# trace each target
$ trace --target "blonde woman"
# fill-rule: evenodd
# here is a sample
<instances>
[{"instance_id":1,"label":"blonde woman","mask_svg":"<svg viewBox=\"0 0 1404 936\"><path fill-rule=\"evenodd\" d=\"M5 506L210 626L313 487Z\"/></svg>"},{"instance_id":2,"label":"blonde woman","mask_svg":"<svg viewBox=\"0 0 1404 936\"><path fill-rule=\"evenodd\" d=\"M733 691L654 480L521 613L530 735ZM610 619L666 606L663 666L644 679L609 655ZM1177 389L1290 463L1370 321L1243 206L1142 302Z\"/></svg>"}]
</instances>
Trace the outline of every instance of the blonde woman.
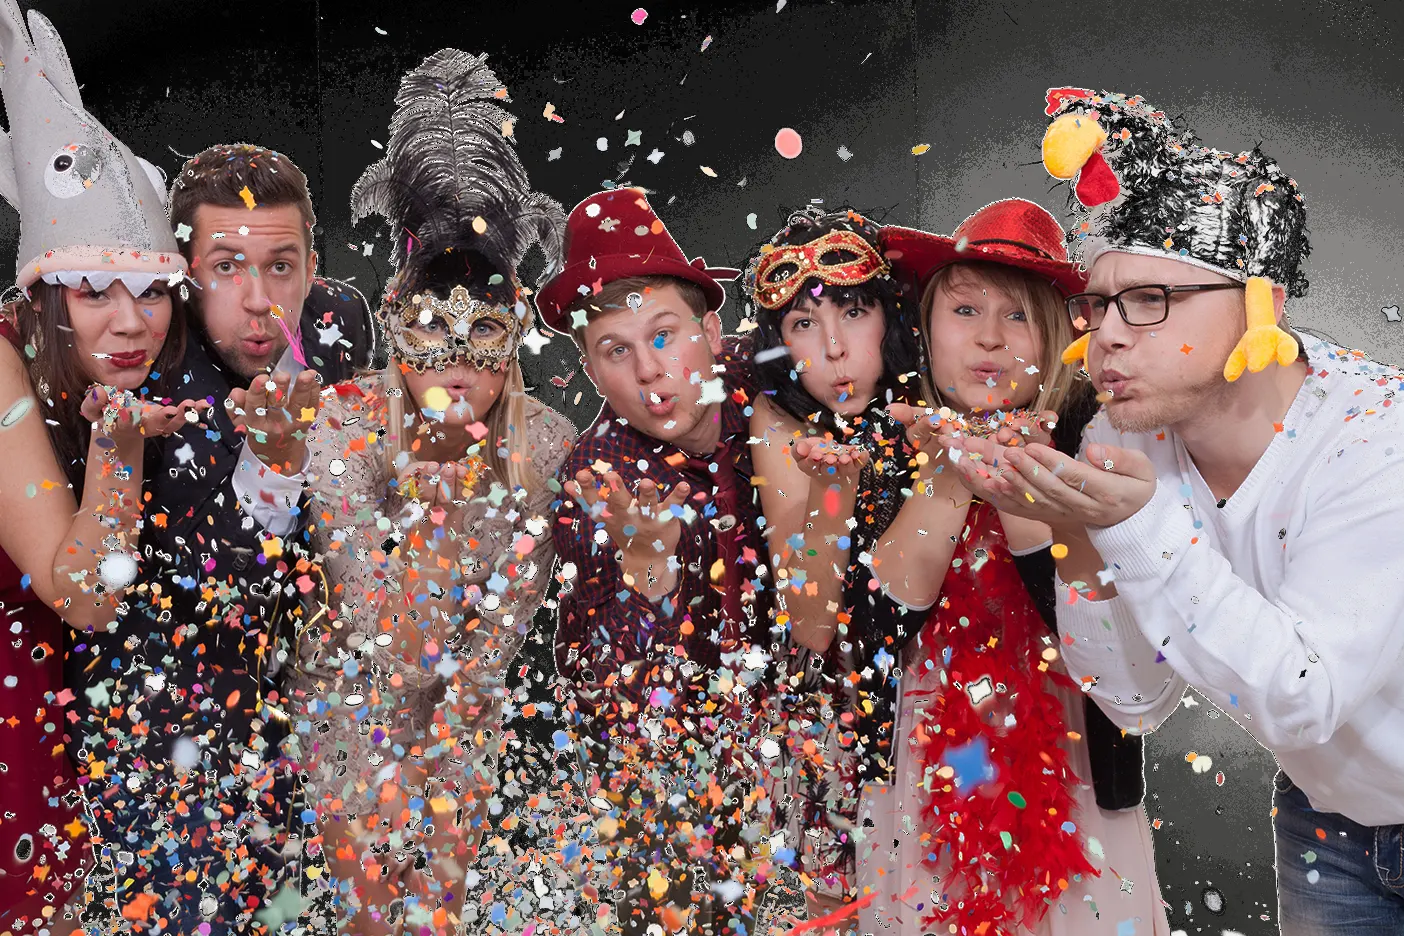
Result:
<instances>
[{"instance_id":1,"label":"blonde woman","mask_svg":"<svg viewBox=\"0 0 1404 936\"><path fill-rule=\"evenodd\" d=\"M309 595L299 642L299 667L290 682L294 711L306 713L300 747L315 790L322 852L356 933L392 932L404 918L443 931L462 910L464 880L477 849L497 773L496 756L506 671L521 646L552 575L553 479L576 436L570 420L526 395L516 349L532 318L515 270L530 244L539 242L550 262L560 253L561 207L527 190L525 174L500 129L503 112L466 92L489 96L498 83L478 57L443 49L403 79L386 159L370 168L352 193L357 218L376 211L415 237L396 246L397 273L379 310L392 353L387 369L328 389L310 440L311 541L321 563L301 584ZM469 177L431 156L445 144L472 155Z\"/></svg>"},{"instance_id":2,"label":"blonde woman","mask_svg":"<svg viewBox=\"0 0 1404 936\"><path fill-rule=\"evenodd\" d=\"M1169 933L1156 882L1149 829L1142 807L1139 746L1123 746L1065 673L1055 630L1051 532L1042 524L1012 516L971 498L934 437L936 431L1071 446L1096 406L1088 386L1058 356L1073 335L1062 298L1083 288L1084 276L1066 257L1061 229L1051 215L1033 203L1010 198L984 207L947 237L889 227L883 230L885 254L921 286L920 331L930 367L923 390L932 407L894 412L925 459L913 459L911 495L872 552L872 567L887 595L925 618L916 636L891 660L886 675L899 686L892 783L865 789L858 822L867 831L857 859L860 900L858 931L918 935L962 924L991 936L1113 936L1132 920L1137 933Z\"/></svg>"}]
</instances>

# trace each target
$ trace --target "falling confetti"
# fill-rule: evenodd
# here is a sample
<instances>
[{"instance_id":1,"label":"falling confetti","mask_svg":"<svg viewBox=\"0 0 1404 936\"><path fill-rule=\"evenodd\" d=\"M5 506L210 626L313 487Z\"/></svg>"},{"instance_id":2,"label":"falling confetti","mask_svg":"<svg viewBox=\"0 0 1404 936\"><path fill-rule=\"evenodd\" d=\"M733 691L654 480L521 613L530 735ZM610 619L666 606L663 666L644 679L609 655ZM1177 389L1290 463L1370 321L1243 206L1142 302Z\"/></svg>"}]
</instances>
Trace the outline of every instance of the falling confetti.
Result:
<instances>
[{"instance_id":1,"label":"falling confetti","mask_svg":"<svg viewBox=\"0 0 1404 936\"><path fill-rule=\"evenodd\" d=\"M643 8L637 8L632 12L630 17L632 22L636 25L642 25L648 17L648 12Z\"/></svg>"},{"instance_id":2,"label":"falling confetti","mask_svg":"<svg viewBox=\"0 0 1404 936\"><path fill-rule=\"evenodd\" d=\"M800 134L791 128L782 128L775 136L774 145L777 152L786 159L795 159L800 155L803 145Z\"/></svg>"}]
</instances>

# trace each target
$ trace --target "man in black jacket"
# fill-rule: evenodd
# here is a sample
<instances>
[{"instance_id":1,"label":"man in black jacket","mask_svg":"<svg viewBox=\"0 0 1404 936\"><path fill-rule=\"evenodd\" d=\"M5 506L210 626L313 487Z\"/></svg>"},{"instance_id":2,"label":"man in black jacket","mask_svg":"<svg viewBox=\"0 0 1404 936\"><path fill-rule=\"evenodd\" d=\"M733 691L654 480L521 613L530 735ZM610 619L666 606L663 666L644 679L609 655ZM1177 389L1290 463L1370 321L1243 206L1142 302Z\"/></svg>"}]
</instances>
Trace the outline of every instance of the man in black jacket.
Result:
<instances>
[{"instance_id":1,"label":"man in black jacket","mask_svg":"<svg viewBox=\"0 0 1404 936\"><path fill-rule=\"evenodd\" d=\"M315 276L312 207L304 176L286 156L243 144L209 148L188 161L172 187L170 217L191 269L190 337L183 363L181 396L208 401L201 423L148 448L141 588L113 633L77 636L69 660L69 685L88 696L80 764L88 769L94 812L119 884L127 876L158 899L151 913L174 914L175 932L233 931L281 887L298 886L285 861L297 855L296 777L277 749L287 730L279 673L290 657L301 592L309 589L301 476L306 460L305 434L317 412L320 384L341 381L372 362L377 341L366 301L354 288Z\"/></svg>"}]
</instances>

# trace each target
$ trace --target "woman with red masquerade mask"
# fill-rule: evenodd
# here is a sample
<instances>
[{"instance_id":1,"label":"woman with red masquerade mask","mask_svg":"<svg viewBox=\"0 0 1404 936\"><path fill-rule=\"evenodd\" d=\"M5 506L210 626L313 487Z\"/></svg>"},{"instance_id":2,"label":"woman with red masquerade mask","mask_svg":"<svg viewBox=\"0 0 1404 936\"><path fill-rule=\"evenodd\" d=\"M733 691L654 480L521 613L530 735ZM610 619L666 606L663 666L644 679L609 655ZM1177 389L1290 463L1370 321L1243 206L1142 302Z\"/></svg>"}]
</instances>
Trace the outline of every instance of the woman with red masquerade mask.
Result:
<instances>
[{"instance_id":1,"label":"woman with red masquerade mask","mask_svg":"<svg viewBox=\"0 0 1404 936\"><path fill-rule=\"evenodd\" d=\"M756 472L767 479L760 492L777 583L777 627L785 632L770 706L787 744L771 769L775 819L800 869L812 880L808 895L810 917L832 912L856 895L856 826L861 786L879 779L886 783L892 754L892 694L883 669L922 620L870 589L871 573L857 558L871 548L898 510L914 450L884 406L895 401L917 402L920 349L913 304L896 281L879 249L879 226L853 211L799 210L750 262L746 283L758 327L753 360L760 388L750 423Z\"/></svg>"}]
</instances>

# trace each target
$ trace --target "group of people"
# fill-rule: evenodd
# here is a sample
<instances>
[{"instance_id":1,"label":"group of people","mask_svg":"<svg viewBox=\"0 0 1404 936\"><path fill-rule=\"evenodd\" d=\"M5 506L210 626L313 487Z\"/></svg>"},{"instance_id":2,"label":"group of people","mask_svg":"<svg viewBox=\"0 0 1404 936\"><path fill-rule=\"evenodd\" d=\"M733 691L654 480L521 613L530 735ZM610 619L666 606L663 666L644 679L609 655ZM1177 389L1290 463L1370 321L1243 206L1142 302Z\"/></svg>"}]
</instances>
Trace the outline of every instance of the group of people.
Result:
<instances>
[{"instance_id":1,"label":"group of people","mask_svg":"<svg viewBox=\"0 0 1404 936\"><path fill-rule=\"evenodd\" d=\"M1069 88L1048 93L1044 166L1070 185L1071 224L1020 198L980 207L949 236L877 223L857 211L802 208L737 271L688 260L641 188L614 187L564 209L532 188L507 136L503 88L481 57L446 48L403 77L385 151L352 190L353 215L387 220L395 272L373 312L352 288L318 276L307 180L287 156L248 144L214 146L189 160L170 186L85 111L60 39L43 16L2 3L0 86L11 125L0 163L0 192L22 215L15 301L5 306L0 347L0 595L5 611L0 923L13 933L325 931L419 933L545 928L541 886L505 914L481 914L476 893L499 803L508 676L543 604L554 609L559 731L552 786L535 794L585 811L547 823L571 840L582 930L739 936L763 931L767 893L796 871L807 901L790 932L1169 935L1145 812L1141 736L1165 720L1191 684L1272 750L1280 764L1273 809L1283 933L1395 933L1404 923L1404 792L1390 726L1400 722L1404 605L1389 534L1404 504L1387 480L1404 455L1394 398L1404 376L1288 326L1285 300L1305 291L1306 213L1295 183L1265 154L1214 151L1139 97ZM527 392L518 355L537 318L572 341L604 405L584 430ZM742 326L727 336L718 312L739 279Z\"/></svg>"}]
</instances>

